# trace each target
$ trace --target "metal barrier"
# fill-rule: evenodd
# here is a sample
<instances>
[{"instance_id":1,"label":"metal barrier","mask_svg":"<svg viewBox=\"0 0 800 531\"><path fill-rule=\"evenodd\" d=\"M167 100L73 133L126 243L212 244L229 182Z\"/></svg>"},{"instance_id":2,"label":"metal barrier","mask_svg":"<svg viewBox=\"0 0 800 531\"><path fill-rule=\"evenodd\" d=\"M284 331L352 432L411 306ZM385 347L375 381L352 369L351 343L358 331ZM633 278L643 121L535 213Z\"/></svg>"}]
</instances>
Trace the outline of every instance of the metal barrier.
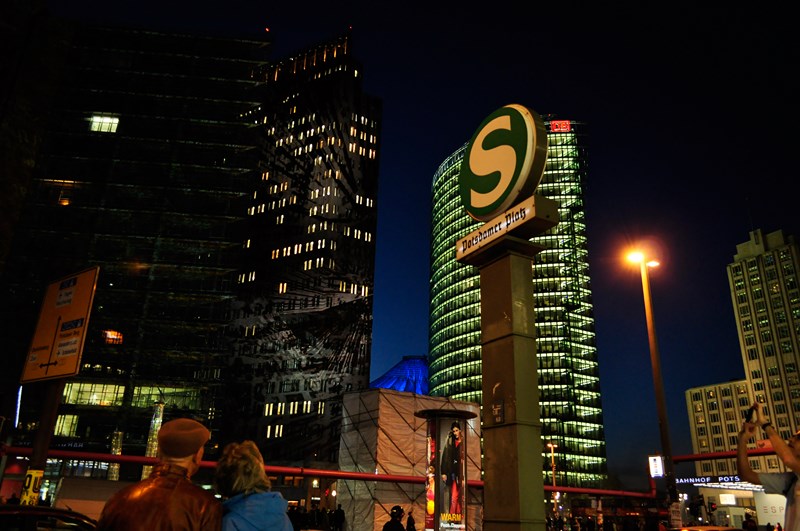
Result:
<instances>
[{"instance_id":1,"label":"metal barrier","mask_svg":"<svg viewBox=\"0 0 800 531\"><path fill-rule=\"evenodd\" d=\"M410 476L357 472L299 467L289 467L265 465L265 472L280 475L310 476L341 479L419 484L425 484L425 476ZM49 449L47 456L51 458L136 464L147 466L156 464L159 459L151 457L136 456ZM587 488L577 487L544 485L544 490L548 492L556 491L566 493L584 494L596 496L614 496L652 499L656 498L656 488L654 480L650 477L650 492L644 492ZM32 448L8 446L1 446L0 455L27 457L32 456ZM468 487L483 489L484 482L480 480L467 480ZM216 461L201 461L200 466L204 468L215 468Z\"/></svg>"}]
</instances>

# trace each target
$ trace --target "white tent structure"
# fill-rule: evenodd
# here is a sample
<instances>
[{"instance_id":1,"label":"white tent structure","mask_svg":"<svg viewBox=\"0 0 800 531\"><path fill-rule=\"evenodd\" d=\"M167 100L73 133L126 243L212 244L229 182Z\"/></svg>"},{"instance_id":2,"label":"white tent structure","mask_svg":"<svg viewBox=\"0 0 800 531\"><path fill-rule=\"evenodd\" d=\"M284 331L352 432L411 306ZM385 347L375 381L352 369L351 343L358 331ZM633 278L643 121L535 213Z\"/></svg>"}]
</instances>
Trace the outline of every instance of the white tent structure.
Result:
<instances>
[{"instance_id":1,"label":"white tent structure","mask_svg":"<svg viewBox=\"0 0 800 531\"><path fill-rule=\"evenodd\" d=\"M441 410L446 417L447 411L470 412L476 416L465 421L465 431L467 438L466 473L467 480L480 480L481 476L479 404L384 389L373 389L364 392L346 394L343 401L343 418L338 467L343 471L406 476L426 477L428 448L426 419L415 416L416 412L426 410ZM424 531L426 505L425 486L421 483L389 482L339 479L337 483L337 503L342 505L346 515L344 531L381 531L393 505L402 505L407 515L412 508L417 531ZM467 531L481 530L482 489L469 488L467 494Z\"/></svg>"}]
</instances>

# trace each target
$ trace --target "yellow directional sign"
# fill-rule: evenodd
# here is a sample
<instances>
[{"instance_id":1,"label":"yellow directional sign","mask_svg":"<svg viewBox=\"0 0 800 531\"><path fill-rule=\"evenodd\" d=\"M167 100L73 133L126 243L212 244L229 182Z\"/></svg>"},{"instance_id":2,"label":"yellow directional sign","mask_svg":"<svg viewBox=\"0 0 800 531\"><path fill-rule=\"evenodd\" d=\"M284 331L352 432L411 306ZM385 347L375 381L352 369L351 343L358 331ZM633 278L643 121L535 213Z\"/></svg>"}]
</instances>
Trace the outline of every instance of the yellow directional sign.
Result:
<instances>
[{"instance_id":1,"label":"yellow directional sign","mask_svg":"<svg viewBox=\"0 0 800 531\"><path fill-rule=\"evenodd\" d=\"M56 281L49 285L41 308L37 325L20 382L24 384L36 381L72 376L78 373L99 271L99 266Z\"/></svg>"}]
</instances>

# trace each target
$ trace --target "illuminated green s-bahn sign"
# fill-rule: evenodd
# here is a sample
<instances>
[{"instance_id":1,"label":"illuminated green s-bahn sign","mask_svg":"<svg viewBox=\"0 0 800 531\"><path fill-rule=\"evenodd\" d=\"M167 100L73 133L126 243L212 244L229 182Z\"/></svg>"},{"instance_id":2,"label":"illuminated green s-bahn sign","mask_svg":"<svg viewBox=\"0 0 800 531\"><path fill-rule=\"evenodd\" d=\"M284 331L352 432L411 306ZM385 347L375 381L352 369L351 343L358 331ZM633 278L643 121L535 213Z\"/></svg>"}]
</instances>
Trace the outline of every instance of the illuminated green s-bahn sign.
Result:
<instances>
[{"instance_id":1,"label":"illuminated green s-bahn sign","mask_svg":"<svg viewBox=\"0 0 800 531\"><path fill-rule=\"evenodd\" d=\"M523 199L530 197L542 178L545 166L547 151L547 135L543 120L537 113L521 105L511 104L494 111L482 122L467 146L458 179L460 196L464 207L468 214L476 220L487 221Z\"/></svg>"}]
</instances>

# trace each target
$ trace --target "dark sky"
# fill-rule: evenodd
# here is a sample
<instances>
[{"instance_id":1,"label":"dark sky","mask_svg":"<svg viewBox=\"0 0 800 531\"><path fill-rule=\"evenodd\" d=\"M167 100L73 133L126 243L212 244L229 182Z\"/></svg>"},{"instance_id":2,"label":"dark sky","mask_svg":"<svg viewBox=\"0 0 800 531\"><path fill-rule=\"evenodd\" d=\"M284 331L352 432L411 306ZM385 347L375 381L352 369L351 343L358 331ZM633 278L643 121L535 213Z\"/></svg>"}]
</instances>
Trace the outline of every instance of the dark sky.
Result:
<instances>
[{"instance_id":1,"label":"dark sky","mask_svg":"<svg viewBox=\"0 0 800 531\"><path fill-rule=\"evenodd\" d=\"M383 116L372 378L379 376L406 356L427 354L430 200L431 178L441 162L468 139L485 116L506 103L523 103L538 112L589 124L589 174L586 199L592 281L609 465L629 489L646 489L646 455L659 452L660 444L639 273L621 260L625 246L645 238L659 242L661 267L652 273L653 298L674 454L691 454L684 391L691 387L744 378L725 269L751 229L798 231L795 147L798 118L798 47L787 14L743 7L708 8L672 3L663 7L582 6L571 2L545 7L529 1L523 9L510 3L429 3L337 2L203 2L112 1L59 3L58 13L96 22L242 36L257 34L270 27L277 58L353 28L353 53L363 64L367 91L383 100ZM678 467L678 475L693 475L693 469Z\"/></svg>"}]
</instances>

